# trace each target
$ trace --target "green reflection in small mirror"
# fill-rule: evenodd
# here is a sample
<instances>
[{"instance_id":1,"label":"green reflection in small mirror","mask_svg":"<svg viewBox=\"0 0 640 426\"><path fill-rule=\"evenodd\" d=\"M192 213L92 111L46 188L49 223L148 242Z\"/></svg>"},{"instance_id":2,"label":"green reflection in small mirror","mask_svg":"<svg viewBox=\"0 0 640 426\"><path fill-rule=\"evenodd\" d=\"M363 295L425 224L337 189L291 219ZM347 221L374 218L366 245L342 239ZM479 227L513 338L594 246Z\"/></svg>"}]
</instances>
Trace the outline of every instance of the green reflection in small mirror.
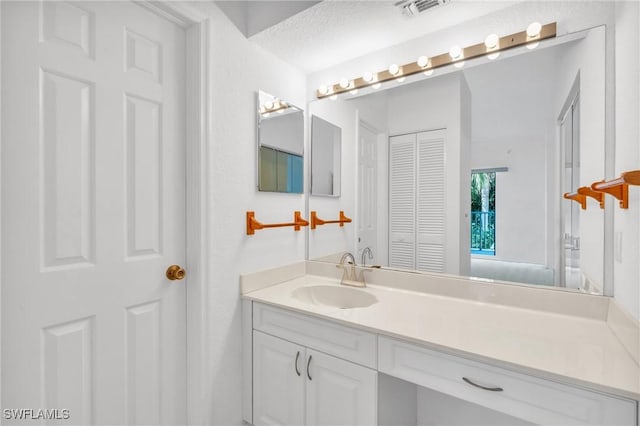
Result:
<instances>
[{"instance_id":1,"label":"green reflection in small mirror","mask_svg":"<svg viewBox=\"0 0 640 426\"><path fill-rule=\"evenodd\" d=\"M281 151L265 146L260 146L260 190L274 192L303 193L303 157L301 156Z\"/></svg>"}]
</instances>

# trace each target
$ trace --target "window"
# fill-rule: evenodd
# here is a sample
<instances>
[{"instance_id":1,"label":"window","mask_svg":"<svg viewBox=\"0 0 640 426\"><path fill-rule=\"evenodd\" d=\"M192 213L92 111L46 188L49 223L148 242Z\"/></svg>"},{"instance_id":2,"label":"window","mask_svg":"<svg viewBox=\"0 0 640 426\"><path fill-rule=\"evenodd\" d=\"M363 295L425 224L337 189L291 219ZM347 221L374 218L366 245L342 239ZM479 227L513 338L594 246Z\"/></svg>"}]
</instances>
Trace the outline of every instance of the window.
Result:
<instances>
[{"instance_id":1,"label":"window","mask_svg":"<svg viewBox=\"0 0 640 426\"><path fill-rule=\"evenodd\" d=\"M472 172L471 179L471 254L490 255L495 257L495 207L496 175L496 171L486 172L477 171L479 172Z\"/></svg>"}]
</instances>

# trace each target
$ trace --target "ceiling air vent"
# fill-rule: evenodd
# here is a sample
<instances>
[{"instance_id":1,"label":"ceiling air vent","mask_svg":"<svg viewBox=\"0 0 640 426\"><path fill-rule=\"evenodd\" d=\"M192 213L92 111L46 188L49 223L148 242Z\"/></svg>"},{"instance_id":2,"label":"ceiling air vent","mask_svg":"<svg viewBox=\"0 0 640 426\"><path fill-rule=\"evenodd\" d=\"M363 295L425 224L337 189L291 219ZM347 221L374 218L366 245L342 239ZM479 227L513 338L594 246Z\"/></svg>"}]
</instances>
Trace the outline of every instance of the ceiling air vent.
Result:
<instances>
[{"instance_id":1,"label":"ceiling air vent","mask_svg":"<svg viewBox=\"0 0 640 426\"><path fill-rule=\"evenodd\" d=\"M410 16L414 16L422 13L434 7L448 3L451 0L402 0L394 4L401 9L403 14Z\"/></svg>"}]
</instances>

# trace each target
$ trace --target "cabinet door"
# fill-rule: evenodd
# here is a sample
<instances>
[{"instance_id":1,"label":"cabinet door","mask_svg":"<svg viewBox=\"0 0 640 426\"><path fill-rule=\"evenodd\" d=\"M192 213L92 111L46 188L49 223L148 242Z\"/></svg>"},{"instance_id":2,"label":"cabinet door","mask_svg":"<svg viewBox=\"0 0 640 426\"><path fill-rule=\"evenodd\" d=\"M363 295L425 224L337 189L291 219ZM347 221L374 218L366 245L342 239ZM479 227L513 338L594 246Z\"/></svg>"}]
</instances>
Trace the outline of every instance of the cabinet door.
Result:
<instances>
[{"instance_id":1,"label":"cabinet door","mask_svg":"<svg viewBox=\"0 0 640 426\"><path fill-rule=\"evenodd\" d=\"M307 379L307 426L326 425L377 425L377 371L317 352L308 349L304 373Z\"/></svg>"},{"instance_id":2,"label":"cabinet door","mask_svg":"<svg viewBox=\"0 0 640 426\"><path fill-rule=\"evenodd\" d=\"M445 231L446 227L445 210L445 129L417 133L417 151L416 230L417 234L416 243L416 269L422 271L445 272Z\"/></svg>"},{"instance_id":3,"label":"cabinet door","mask_svg":"<svg viewBox=\"0 0 640 426\"><path fill-rule=\"evenodd\" d=\"M275 337L254 330L253 337L253 389L254 425L303 425L305 420L304 409L305 382L306 376L304 372L306 355L305 348Z\"/></svg>"}]
</instances>

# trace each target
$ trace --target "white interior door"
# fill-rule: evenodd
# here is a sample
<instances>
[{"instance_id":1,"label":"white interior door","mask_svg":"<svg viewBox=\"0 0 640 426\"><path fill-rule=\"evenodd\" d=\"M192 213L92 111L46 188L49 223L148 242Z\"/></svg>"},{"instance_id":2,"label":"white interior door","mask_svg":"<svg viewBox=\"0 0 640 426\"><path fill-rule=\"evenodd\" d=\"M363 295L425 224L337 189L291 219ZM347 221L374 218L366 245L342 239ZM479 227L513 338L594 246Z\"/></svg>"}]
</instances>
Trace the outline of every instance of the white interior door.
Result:
<instances>
[{"instance_id":1,"label":"white interior door","mask_svg":"<svg viewBox=\"0 0 640 426\"><path fill-rule=\"evenodd\" d=\"M185 144L184 30L136 4L125 2L92 2L72 3L48 1L44 2L2 2L2 374L2 408L69 409L69 424L184 424L186 420L186 302L185 281L168 281L164 272L170 264L185 264Z\"/></svg>"},{"instance_id":2,"label":"white interior door","mask_svg":"<svg viewBox=\"0 0 640 426\"><path fill-rule=\"evenodd\" d=\"M355 261L360 262L363 250L368 246L371 250L373 259L368 257L365 259L367 264L373 264L380 263L380 252L377 245L378 233L379 232L377 212L378 208L378 151L377 134L361 122L359 128L358 183L358 218L357 222L358 230L358 257Z\"/></svg>"}]
</instances>

